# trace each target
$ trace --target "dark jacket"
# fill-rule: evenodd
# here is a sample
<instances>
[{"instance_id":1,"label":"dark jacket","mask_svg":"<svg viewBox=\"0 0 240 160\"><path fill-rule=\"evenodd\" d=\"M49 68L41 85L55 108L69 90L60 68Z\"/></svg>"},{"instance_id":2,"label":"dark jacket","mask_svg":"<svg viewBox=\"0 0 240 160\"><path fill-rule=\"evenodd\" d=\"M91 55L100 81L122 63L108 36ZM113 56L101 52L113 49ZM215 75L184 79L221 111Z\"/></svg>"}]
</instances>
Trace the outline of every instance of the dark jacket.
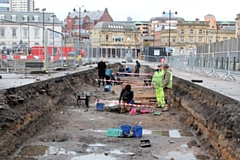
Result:
<instances>
[{"instance_id":1,"label":"dark jacket","mask_svg":"<svg viewBox=\"0 0 240 160\"><path fill-rule=\"evenodd\" d=\"M120 103L121 101L122 100L127 103L131 103L130 102L132 99L133 101L134 93L131 89L131 87L129 88L127 87L128 85L123 89L122 90L120 94L119 101Z\"/></svg>"},{"instance_id":2,"label":"dark jacket","mask_svg":"<svg viewBox=\"0 0 240 160\"><path fill-rule=\"evenodd\" d=\"M102 62L99 62L97 67L98 69L98 75L101 76L105 77L106 63L101 61Z\"/></svg>"}]
</instances>

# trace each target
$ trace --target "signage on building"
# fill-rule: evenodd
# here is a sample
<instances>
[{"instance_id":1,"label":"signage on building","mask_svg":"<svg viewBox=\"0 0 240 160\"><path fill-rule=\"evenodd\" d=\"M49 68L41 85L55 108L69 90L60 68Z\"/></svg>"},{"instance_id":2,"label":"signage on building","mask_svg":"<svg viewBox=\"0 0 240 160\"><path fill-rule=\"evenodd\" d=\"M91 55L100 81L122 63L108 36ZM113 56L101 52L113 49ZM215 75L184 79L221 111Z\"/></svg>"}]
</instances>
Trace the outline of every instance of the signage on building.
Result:
<instances>
[{"instance_id":1,"label":"signage on building","mask_svg":"<svg viewBox=\"0 0 240 160\"><path fill-rule=\"evenodd\" d=\"M160 50L156 50L155 48L154 53L155 56L159 56L160 54Z\"/></svg>"}]
</instances>

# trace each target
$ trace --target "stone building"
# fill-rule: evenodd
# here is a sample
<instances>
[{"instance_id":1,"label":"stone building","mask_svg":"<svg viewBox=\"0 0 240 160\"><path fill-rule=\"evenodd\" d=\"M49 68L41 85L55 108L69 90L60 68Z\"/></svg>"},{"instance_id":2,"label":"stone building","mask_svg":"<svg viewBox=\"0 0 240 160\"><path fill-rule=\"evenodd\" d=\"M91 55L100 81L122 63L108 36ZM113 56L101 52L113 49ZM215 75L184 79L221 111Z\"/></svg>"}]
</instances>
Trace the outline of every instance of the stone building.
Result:
<instances>
[{"instance_id":1,"label":"stone building","mask_svg":"<svg viewBox=\"0 0 240 160\"><path fill-rule=\"evenodd\" d=\"M101 48L101 53L104 55L117 56L123 55L123 53L129 53L129 52L133 53L133 55L137 56L137 54L140 50L140 41L139 39L140 35L140 31L132 24L123 23L107 22L99 22L98 24L94 26L91 30L90 41L92 47L95 48Z\"/></svg>"},{"instance_id":2,"label":"stone building","mask_svg":"<svg viewBox=\"0 0 240 160\"><path fill-rule=\"evenodd\" d=\"M7 11L0 11L0 47L3 48L12 48L16 47L19 43L21 41L27 46L29 47L37 45L43 46L43 24L44 24L44 28L49 29L53 29L58 32L61 32L62 24L57 17L53 17L54 13L49 12L45 12L45 13L34 11L36 12L27 12ZM52 31L48 31L47 39L48 37L47 45L50 46L61 46L61 42L62 38L60 34L56 33L54 35ZM44 23L43 22L44 19Z\"/></svg>"},{"instance_id":3,"label":"stone building","mask_svg":"<svg viewBox=\"0 0 240 160\"><path fill-rule=\"evenodd\" d=\"M236 19L236 32L235 35L236 33L236 38L240 38L240 14L237 14L235 21Z\"/></svg>"},{"instance_id":4,"label":"stone building","mask_svg":"<svg viewBox=\"0 0 240 160\"><path fill-rule=\"evenodd\" d=\"M216 22L211 23L208 21L199 21L199 19L194 20L196 21L181 21L176 25L178 29L170 29L170 43L171 48L173 48L175 53L173 54L178 54L184 51L184 53L194 53L197 45L204 44L215 43L213 42L227 40L235 37L235 31L234 27L230 27L218 28L216 26ZM169 43L169 29L163 29L159 31L158 36L160 33L161 39L160 45L163 46L168 47Z\"/></svg>"}]
</instances>

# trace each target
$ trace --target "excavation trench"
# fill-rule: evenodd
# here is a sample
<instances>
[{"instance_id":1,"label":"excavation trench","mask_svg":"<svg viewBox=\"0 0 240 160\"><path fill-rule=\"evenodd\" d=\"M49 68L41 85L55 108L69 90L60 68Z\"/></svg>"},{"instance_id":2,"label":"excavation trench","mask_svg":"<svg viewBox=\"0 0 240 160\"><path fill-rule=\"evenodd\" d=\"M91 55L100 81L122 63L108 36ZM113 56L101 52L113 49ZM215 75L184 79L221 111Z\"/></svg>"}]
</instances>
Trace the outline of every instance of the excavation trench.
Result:
<instances>
[{"instance_id":1,"label":"excavation trench","mask_svg":"<svg viewBox=\"0 0 240 160\"><path fill-rule=\"evenodd\" d=\"M136 141L128 139L121 144L119 139L109 139L105 137L99 137L99 134L105 131L101 128L108 128L117 125L138 121L138 124L143 123L145 128L150 128L155 136L151 136L155 140L152 144L158 146L156 135L169 137L169 133L176 131L171 129L182 124L179 128L179 134L182 136L196 137L196 141L189 141L189 144L202 146L200 150L204 150L213 159L223 159L234 160L240 158L239 139L240 126L239 123L240 119L239 102L224 96L220 94L188 81L175 77L173 81L173 106L170 112L157 117L152 117L145 114L143 118L146 122L139 122L142 118L138 116L120 115L115 113L90 111L92 112L82 112L83 107L77 108L75 94L79 92L91 92L90 105L93 109L95 104L95 99L100 99L117 100L121 89L114 86L110 92L104 92L102 87L98 88L95 81L97 77L97 71L93 68L89 67L89 71L83 71L23 86L0 91L3 103L0 109L0 159L6 159L9 157L20 159L25 156L29 157L40 156L61 156L57 153L68 153L73 156L79 153L84 154L89 151L89 146L99 144L102 148L97 150L92 146L90 153L101 153L113 147L125 148L127 147L129 152L133 151L135 155L127 154L117 154L117 158L130 158L126 156L134 157L138 159L148 159L147 155L153 155L154 150L140 150L131 146L138 145ZM153 89L135 88L135 103L152 106L156 104L154 96L155 94ZM122 77L127 83L134 84L134 86L141 86L145 85L144 80L152 77L147 76L143 78L131 77ZM55 143L59 143L59 149L67 145L70 149L69 143L73 144L72 150L75 152L66 152L63 148L51 154L45 150ZM154 70L145 65L140 68L146 72L153 72ZM194 159L206 159L210 157L199 154ZM167 139L160 142L166 147L171 140ZM119 68L120 64L108 64L116 70ZM115 154L120 152L111 149L107 154ZM154 147L156 155L162 147ZM173 155L179 152L165 152ZM32 149L39 151L34 155L28 155L36 153ZM79 128L84 130L80 133ZM106 145L112 146L107 149ZM167 126L169 130L164 130ZM81 149L76 150L76 146ZM99 154L97 158L102 158ZM106 117L111 118L109 121ZM171 117L174 113L175 117ZM64 146L64 142L68 142ZM70 119L75 117L77 119ZM32 142L25 142L30 140Z\"/></svg>"}]
</instances>

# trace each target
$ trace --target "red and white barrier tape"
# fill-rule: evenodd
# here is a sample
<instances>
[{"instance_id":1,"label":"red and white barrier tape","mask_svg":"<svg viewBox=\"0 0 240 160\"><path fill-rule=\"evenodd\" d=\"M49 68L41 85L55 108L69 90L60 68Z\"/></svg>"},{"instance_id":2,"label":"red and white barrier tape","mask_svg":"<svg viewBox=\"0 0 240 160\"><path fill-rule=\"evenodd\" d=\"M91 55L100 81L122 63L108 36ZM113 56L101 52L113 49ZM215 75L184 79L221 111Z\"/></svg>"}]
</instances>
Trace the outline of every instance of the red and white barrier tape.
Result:
<instances>
[{"instance_id":1,"label":"red and white barrier tape","mask_svg":"<svg viewBox=\"0 0 240 160\"><path fill-rule=\"evenodd\" d=\"M120 101L120 103L116 101L102 100L96 99L95 104L95 105L99 102L105 102L109 104L117 104L130 106L134 107L138 107L151 108L156 108L154 106L146 105L133 104L125 103L121 103Z\"/></svg>"},{"instance_id":2,"label":"red and white barrier tape","mask_svg":"<svg viewBox=\"0 0 240 160\"><path fill-rule=\"evenodd\" d=\"M131 88L154 88L154 86L131 86Z\"/></svg>"},{"instance_id":3,"label":"red and white barrier tape","mask_svg":"<svg viewBox=\"0 0 240 160\"><path fill-rule=\"evenodd\" d=\"M137 75L151 75L152 77L153 73L135 73L121 72L115 72L119 74L124 74Z\"/></svg>"},{"instance_id":4,"label":"red and white barrier tape","mask_svg":"<svg viewBox=\"0 0 240 160\"><path fill-rule=\"evenodd\" d=\"M123 83L125 81L112 80L99 79L94 79L97 81L102 81L100 82L104 81L107 82L105 81L110 82L119 82Z\"/></svg>"}]
</instances>

